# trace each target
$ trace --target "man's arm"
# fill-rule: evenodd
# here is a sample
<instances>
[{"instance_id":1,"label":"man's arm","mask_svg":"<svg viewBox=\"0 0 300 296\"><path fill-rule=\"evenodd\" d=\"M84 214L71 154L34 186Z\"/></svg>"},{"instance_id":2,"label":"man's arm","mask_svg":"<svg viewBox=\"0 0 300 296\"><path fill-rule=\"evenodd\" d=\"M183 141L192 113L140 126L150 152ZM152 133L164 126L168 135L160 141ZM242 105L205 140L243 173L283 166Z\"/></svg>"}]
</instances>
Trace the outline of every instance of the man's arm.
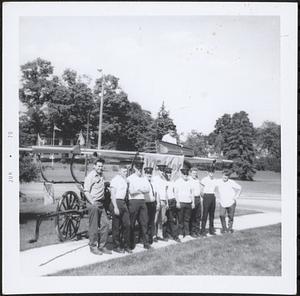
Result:
<instances>
[{"instance_id":1,"label":"man's arm","mask_svg":"<svg viewBox=\"0 0 300 296\"><path fill-rule=\"evenodd\" d=\"M180 208L180 204L178 192L178 187L176 183L174 185L174 193L176 201L176 207L179 208Z\"/></svg>"},{"instance_id":2,"label":"man's arm","mask_svg":"<svg viewBox=\"0 0 300 296\"><path fill-rule=\"evenodd\" d=\"M119 211L116 200L116 195L117 189L115 187L111 187L111 199L114 209L114 211L115 215L119 215Z\"/></svg>"},{"instance_id":3,"label":"man's arm","mask_svg":"<svg viewBox=\"0 0 300 296\"><path fill-rule=\"evenodd\" d=\"M240 196L242 189L242 188L238 183L234 182L233 185L233 189L235 190L235 194L234 199L235 200Z\"/></svg>"},{"instance_id":4,"label":"man's arm","mask_svg":"<svg viewBox=\"0 0 300 296\"><path fill-rule=\"evenodd\" d=\"M90 174L85 178L84 187L84 192L86 197L89 202L93 205L94 203L93 199L90 193L90 192L92 185L92 179Z\"/></svg>"}]
</instances>

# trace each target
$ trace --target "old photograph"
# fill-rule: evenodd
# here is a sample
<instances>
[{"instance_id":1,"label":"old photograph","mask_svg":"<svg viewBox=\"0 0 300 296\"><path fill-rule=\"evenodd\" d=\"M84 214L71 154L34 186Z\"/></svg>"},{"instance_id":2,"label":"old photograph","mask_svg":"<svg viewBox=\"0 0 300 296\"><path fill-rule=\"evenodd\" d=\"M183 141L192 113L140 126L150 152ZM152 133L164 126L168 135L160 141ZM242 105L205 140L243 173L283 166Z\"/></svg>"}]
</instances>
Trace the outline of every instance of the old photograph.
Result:
<instances>
[{"instance_id":1,"label":"old photograph","mask_svg":"<svg viewBox=\"0 0 300 296\"><path fill-rule=\"evenodd\" d=\"M295 82L296 38L296 5L268 4L264 6L233 4L212 5L175 3L160 7L152 3L125 3L117 5L110 3L78 4L54 3L8 7L6 31L11 24L15 41L4 34L11 46L16 41L18 46L6 54L17 58L13 65L14 97L5 96L6 129L7 159L16 163L17 170L8 169L8 184L14 188L10 197L16 204L4 203L12 212L15 224L3 223L16 233L12 247L7 253L16 252L19 282L14 292L149 292L256 292L290 293L296 289L296 243L296 108ZM285 80L288 68L292 79ZM98 285L92 279L96 276L100 278ZM234 287L226 283L239 281ZM282 55L286 49L292 54ZM176 281L172 286L164 285ZM56 280L61 284L55 287Z\"/></svg>"}]
</instances>

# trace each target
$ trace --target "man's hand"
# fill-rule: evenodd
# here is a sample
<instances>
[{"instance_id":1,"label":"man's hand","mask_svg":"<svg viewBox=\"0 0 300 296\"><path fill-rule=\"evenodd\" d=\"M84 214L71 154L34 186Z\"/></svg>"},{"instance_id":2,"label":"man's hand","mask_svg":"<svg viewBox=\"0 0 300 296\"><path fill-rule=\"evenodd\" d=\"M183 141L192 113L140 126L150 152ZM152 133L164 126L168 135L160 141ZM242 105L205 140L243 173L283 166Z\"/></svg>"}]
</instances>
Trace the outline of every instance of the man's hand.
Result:
<instances>
[{"instance_id":1,"label":"man's hand","mask_svg":"<svg viewBox=\"0 0 300 296\"><path fill-rule=\"evenodd\" d=\"M180 208L180 202L176 202L176 206L179 210Z\"/></svg>"},{"instance_id":2,"label":"man's hand","mask_svg":"<svg viewBox=\"0 0 300 296\"><path fill-rule=\"evenodd\" d=\"M160 209L160 204L158 202L156 206L156 211L159 211Z\"/></svg>"},{"instance_id":3,"label":"man's hand","mask_svg":"<svg viewBox=\"0 0 300 296\"><path fill-rule=\"evenodd\" d=\"M115 215L118 216L119 216L120 212L117 206L116 208L115 206L114 211Z\"/></svg>"},{"instance_id":4,"label":"man's hand","mask_svg":"<svg viewBox=\"0 0 300 296\"><path fill-rule=\"evenodd\" d=\"M193 202L192 204L192 209L196 208L195 207L195 204Z\"/></svg>"}]
</instances>

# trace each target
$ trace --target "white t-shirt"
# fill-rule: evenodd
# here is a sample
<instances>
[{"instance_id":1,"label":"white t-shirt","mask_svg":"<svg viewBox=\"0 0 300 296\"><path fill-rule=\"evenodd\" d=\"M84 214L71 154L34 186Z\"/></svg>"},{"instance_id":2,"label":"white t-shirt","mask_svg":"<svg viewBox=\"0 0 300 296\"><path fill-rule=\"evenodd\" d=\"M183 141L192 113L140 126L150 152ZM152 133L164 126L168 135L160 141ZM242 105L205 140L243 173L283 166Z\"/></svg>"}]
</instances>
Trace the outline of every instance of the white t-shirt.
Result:
<instances>
[{"instance_id":1,"label":"white t-shirt","mask_svg":"<svg viewBox=\"0 0 300 296\"><path fill-rule=\"evenodd\" d=\"M220 201L221 206L224 207L230 207L235 201L234 197L236 193L235 189L236 190L240 190L241 188L241 186L239 184L232 180L229 180L225 182L221 179L217 181L217 187L218 197Z\"/></svg>"},{"instance_id":2,"label":"white t-shirt","mask_svg":"<svg viewBox=\"0 0 300 296\"><path fill-rule=\"evenodd\" d=\"M175 181L174 186L175 195L179 201L179 202L190 203L191 203L193 198L192 191L192 187L190 182L188 181L190 180L185 181L183 178L179 178L179 179Z\"/></svg>"},{"instance_id":3,"label":"white t-shirt","mask_svg":"<svg viewBox=\"0 0 300 296\"><path fill-rule=\"evenodd\" d=\"M193 189L193 192L194 196L200 196L201 189L200 185L200 181L197 177L197 179L195 179L191 177L189 178L189 182L190 182Z\"/></svg>"},{"instance_id":4,"label":"white t-shirt","mask_svg":"<svg viewBox=\"0 0 300 296\"><path fill-rule=\"evenodd\" d=\"M116 191L116 199L119 199L124 200L126 196L127 188L127 180L121 176L119 175L117 175L111 180L110 187L115 189Z\"/></svg>"},{"instance_id":5,"label":"white t-shirt","mask_svg":"<svg viewBox=\"0 0 300 296\"><path fill-rule=\"evenodd\" d=\"M129 200L132 199L145 199L145 193L142 193L138 191L141 190L146 193L150 191L149 185L147 181L144 176L138 176L134 173L135 174L130 175L127 179L129 183Z\"/></svg>"},{"instance_id":6,"label":"white t-shirt","mask_svg":"<svg viewBox=\"0 0 300 296\"><path fill-rule=\"evenodd\" d=\"M166 194L167 196L166 189L167 185L166 180L162 179L159 175L157 175L153 177L153 185L155 193L157 194L160 200L166 200Z\"/></svg>"},{"instance_id":7,"label":"white t-shirt","mask_svg":"<svg viewBox=\"0 0 300 296\"><path fill-rule=\"evenodd\" d=\"M200 184L204 186L203 191L204 194L214 194L216 189L217 184L217 180L215 179L211 179L209 176L205 176L200 182Z\"/></svg>"},{"instance_id":8,"label":"white t-shirt","mask_svg":"<svg viewBox=\"0 0 300 296\"><path fill-rule=\"evenodd\" d=\"M168 200L173 199L175 198L174 187L174 181L166 181L167 189L167 194Z\"/></svg>"},{"instance_id":9,"label":"white t-shirt","mask_svg":"<svg viewBox=\"0 0 300 296\"><path fill-rule=\"evenodd\" d=\"M174 144L177 144L177 139L174 137L168 134L167 134L162 137L162 141Z\"/></svg>"},{"instance_id":10,"label":"white t-shirt","mask_svg":"<svg viewBox=\"0 0 300 296\"><path fill-rule=\"evenodd\" d=\"M149 188L149 192L145 194L145 201L148 202L153 202L155 201L154 190L153 184L145 177L146 181L148 182Z\"/></svg>"}]
</instances>

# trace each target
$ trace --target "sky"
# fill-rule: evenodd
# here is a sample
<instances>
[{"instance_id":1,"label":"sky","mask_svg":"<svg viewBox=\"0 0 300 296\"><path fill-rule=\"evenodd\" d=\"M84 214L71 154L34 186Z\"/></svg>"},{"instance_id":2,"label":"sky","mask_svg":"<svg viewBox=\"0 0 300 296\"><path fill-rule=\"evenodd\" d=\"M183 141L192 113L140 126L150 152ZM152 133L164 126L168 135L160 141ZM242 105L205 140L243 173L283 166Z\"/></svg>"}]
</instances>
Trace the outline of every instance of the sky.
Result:
<instances>
[{"instance_id":1,"label":"sky","mask_svg":"<svg viewBox=\"0 0 300 296\"><path fill-rule=\"evenodd\" d=\"M163 101L177 127L177 132L186 134L193 129L206 134L213 131L216 120L225 113L233 114L242 110L247 112L251 121L256 127L261 125L266 119L280 123L280 28L279 17L265 16L101 16L97 17L20 17L20 65L39 57L51 61L55 74L61 75L64 69L69 68L93 78L90 87L99 75L98 69L103 69L105 73L118 77L121 88L128 94L128 99L139 103L155 117Z\"/></svg>"}]
</instances>

